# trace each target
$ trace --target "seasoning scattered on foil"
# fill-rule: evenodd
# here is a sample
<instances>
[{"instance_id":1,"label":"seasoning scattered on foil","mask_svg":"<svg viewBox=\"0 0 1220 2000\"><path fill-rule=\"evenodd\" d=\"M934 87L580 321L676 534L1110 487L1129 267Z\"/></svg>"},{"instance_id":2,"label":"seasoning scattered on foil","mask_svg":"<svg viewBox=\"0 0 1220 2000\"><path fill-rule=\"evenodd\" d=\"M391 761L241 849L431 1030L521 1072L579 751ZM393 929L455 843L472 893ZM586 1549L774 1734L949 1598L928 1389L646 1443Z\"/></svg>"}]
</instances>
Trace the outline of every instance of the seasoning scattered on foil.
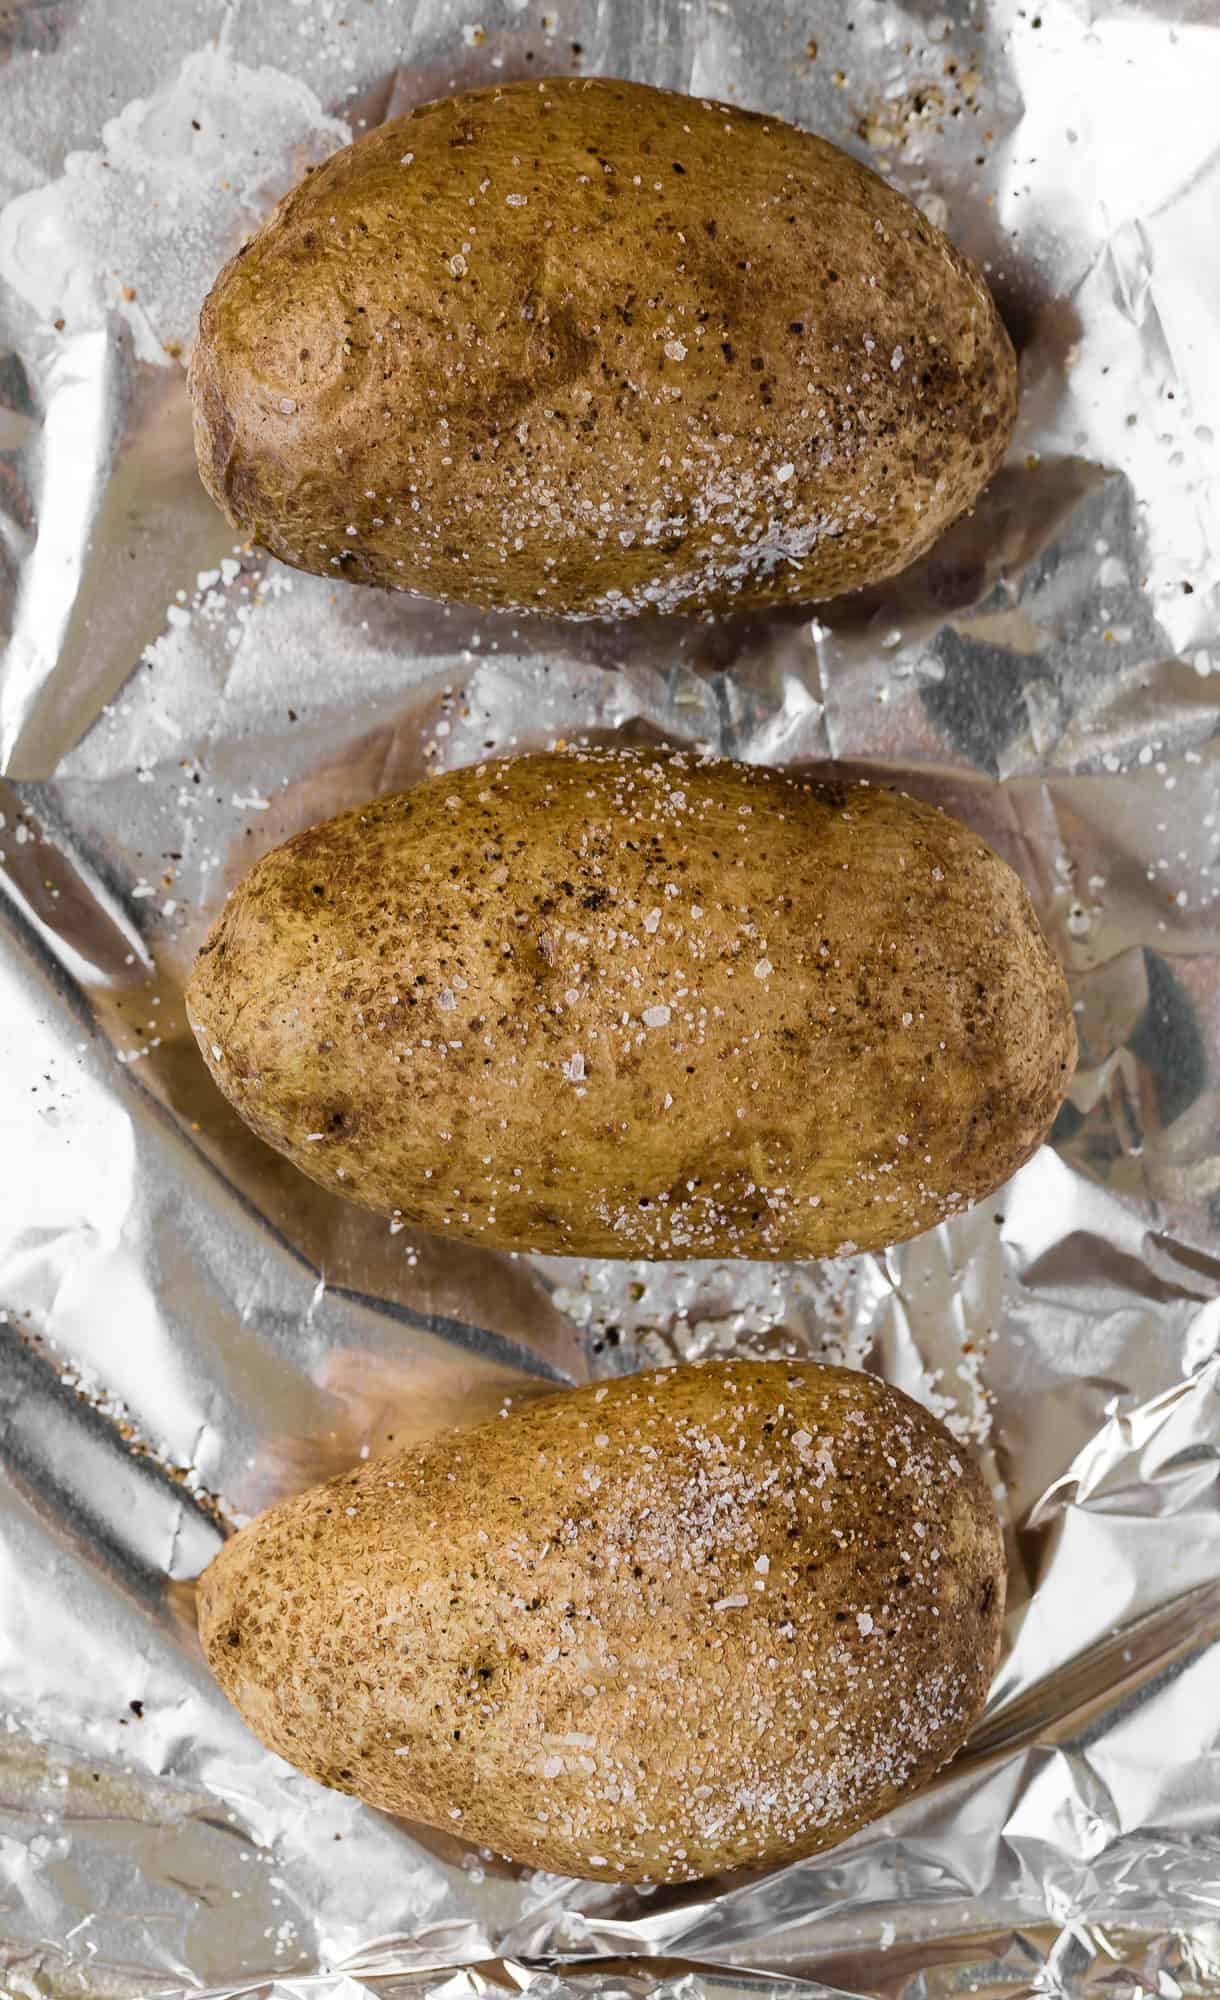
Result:
<instances>
[{"instance_id":1,"label":"seasoning scattered on foil","mask_svg":"<svg viewBox=\"0 0 1220 2000\"><path fill-rule=\"evenodd\" d=\"M463 4L12 0L0 18L0 866L6 927L0 970L4 1140L0 1155L0 1993L30 1995L481 1996L511 1988L548 2000L732 2000L749 1993L1180 1995L1220 1991L1220 776L1216 725L1220 258L1214 120L1220 37L1196 10L1132 1L1093 18L1066 4L794 10L709 0ZM981 830L1022 873L1072 980L1083 1060L1052 1141L992 1202L887 1255L792 1267L510 1258L411 1235L307 1185L239 1126L203 1075L181 1009L190 957L228 889L257 855L320 815L481 756L578 739L675 742L802 768L836 759L940 801ZM548 73L614 73L743 103L818 130L885 172L984 266L1022 353L1023 411L1010 459L979 507L917 569L865 598L767 619L562 627L328 585L238 547L195 479L183 372L200 300L221 263L310 163L409 103L478 81ZM647 1894L530 1874L327 1793L260 1750L211 1684L194 1638L190 1585L230 1522L363 1456L554 1386L678 1356L809 1353L880 1371L931 1407L980 1455L1012 1534L1007 1650L980 1731L929 1791L830 1854L770 1874Z\"/></svg>"}]
</instances>

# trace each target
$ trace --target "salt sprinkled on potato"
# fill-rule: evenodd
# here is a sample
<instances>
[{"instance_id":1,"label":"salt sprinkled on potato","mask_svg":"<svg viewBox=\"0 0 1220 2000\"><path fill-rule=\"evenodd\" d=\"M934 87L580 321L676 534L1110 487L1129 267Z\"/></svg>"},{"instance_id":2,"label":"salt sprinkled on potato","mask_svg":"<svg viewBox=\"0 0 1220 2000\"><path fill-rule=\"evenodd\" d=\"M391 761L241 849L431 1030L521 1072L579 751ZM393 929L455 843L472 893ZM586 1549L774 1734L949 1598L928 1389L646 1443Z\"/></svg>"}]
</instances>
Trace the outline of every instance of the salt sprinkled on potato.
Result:
<instances>
[{"instance_id":1,"label":"salt sprinkled on potato","mask_svg":"<svg viewBox=\"0 0 1220 2000\"><path fill-rule=\"evenodd\" d=\"M975 499L1001 461L1016 413L1016 370L1011 346L981 275L908 200L835 147L779 121L623 81L567 78L504 84L433 102L362 137L306 180L220 275L205 305L191 369L199 466L206 486L237 527L304 570L488 605L587 617L709 610L828 598L904 569Z\"/></svg>"},{"instance_id":2,"label":"salt sprinkled on potato","mask_svg":"<svg viewBox=\"0 0 1220 2000\"><path fill-rule=\"evenodd\" d=\"M810 783L779 771L658 751L591 749L497 761L438 777L302 833L260 861L232 896L201 953L187 993L189 1019L216 1082L256 1131L322 1184L406 1223L501 1248L626 1258L817 1257L887 1246L943 1221L1003 1183L1045 1137L1071 1077L1076 1043L1068 990L1019 879L976 834L936 809L876 785Z\"/></svg>"},{"instance_id":3,"label":"salt sprinkled on potato","mask_svg":"<svg viewBox=\"0 0 1220 2000\"><path fill-rule=\"evenodd\" d=\"M928 1412L874 1377L808 1363L716 1362L627 1378L526 1404L506 1417L373 1462L272 1509L228 1542L200 1580L198 1623L211 1670L261 1741L323 1783L523 1861L562 1873L625 1881L684 1882L742 1864L782 1862L826 1848L908 1796L957 1751L982 1707L998 1653L1004 1598L1004 1544L979 1470Z\"/></svg>"}]
</instances>

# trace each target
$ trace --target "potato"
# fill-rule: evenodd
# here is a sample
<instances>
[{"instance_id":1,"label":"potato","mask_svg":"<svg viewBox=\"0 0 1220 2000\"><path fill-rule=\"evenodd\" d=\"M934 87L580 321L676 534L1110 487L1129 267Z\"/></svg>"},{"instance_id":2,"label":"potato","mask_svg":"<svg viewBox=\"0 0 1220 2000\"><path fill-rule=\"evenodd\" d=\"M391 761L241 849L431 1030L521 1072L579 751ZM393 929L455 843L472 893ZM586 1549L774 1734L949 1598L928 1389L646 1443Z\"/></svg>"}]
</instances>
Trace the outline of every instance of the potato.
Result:
<instances>
[{"instance_id":1,"label":"potato","mask_svg":"<svg viewBox=\"0 0 1220 2000\"><path fill-rule=\"evenodd\" d=\"M997 1656L1005 1585L1002 1537L982 1476L939 1423L901 1393L864 1374L806 1363L722 1361L645 1374L534 1401L506 1417L370 1463L276 1507L229 1540L203 1575L198 1598L199 1629L212 1672L260 1740L311 1775L373 1804L553 1871L613 1880L688 1881L737 1864L789 1860L831 1845L911 1793L958 1749L982 1706Z\"/></svg>"},{"instance_id":2,"label":"potato","mask_svg":"<svg viewBox=\"0 0 1220 2000\"><path fill-rule=\"evenodd\" d=\"M976 497L1002 458L1016 410L1014 353L981 276L908 201L834 146L771 118L618 80L566 78L498 85L427 104L361 138L304 181L221 274L204 307L191 372L201 477L234 525L302 569L492 606L585 616L720 609L824 598L882 580L913 562Z\"/></svg>"},{"instance_id":3,"label":"potato","mask_svg":"<svg viewBox=\"0 0 1220 2000\"><path fill-rule=\"evenodd\" d=\"M260 861L234 893L201 952L188 989L188 1016L216 1081L255 1130L325 1186L412 1224L496 1247L623 1257L816 1257L891 1244L938 1223L999 1186L1044 1138L1071 1075L1075 1044L1070 998L1019 880L976 835L932 807L874 785L812 784L784 773L677 753L596 749L493 762L437 777L300 834Z\"/></svg>"}]
</instances>

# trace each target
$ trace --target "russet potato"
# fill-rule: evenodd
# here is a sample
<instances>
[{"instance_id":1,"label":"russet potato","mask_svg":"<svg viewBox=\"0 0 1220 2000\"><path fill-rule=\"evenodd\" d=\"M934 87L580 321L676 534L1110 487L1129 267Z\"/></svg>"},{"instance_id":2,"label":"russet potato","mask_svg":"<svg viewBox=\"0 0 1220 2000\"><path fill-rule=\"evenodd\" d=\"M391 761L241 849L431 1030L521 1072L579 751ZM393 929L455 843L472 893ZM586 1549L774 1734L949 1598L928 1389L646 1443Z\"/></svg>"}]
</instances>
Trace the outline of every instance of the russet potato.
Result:
<instances>
[{"instance_id":1,"label":"russet potato","mask_svg":"<svg viewBox=\"0 0 1220 2000\"><path fill-rule=\"evenodd\" d=\"M776 119L615 79L558 78L493 86L429 103L365 135L310 175L220 274L205 304L191 366L198 459L204 483L235 525L290 564L318 573L492 606L585 616L727 609L818 599L876 582L910 565L976 497L1000 462L1015 418L1016 374L1012 349L982 276L907 199L831 144Z\"/></svg>"},{"instance_id":2,"label":"russet potato","mask_svg":"<svg viewBox=\"0 0 1220 2000\"><path fill-rule=\"evenodd\" d=\"M909 1795L958 1749L982 1706L998 1653L1004 1597L1004 1547L989 1493L971 1459L921 1407L873 1377L810 1363L701 1363L561 1394L362 1467L274 1508L230 1539L202 1576L198 1622L209 1665L262 1742L325 1784L545 1869L612 1880L682 1881L741 1864L782 1862L827 1847Z\"/></svg>"},{"instance_id":3,"label":"russet potato","mask_svg":"<svg viewBox=\"0 0 1220 2000\"><path fill-rule=\"evenodd\" d=\"M978 836L939 810L876 784L815 784L781 772L671 752L598 749L520 757L442 775L299 834L259 862L233 894L202 950L187 992L189 1019L217 1083L256 1131L326 1187L411 1224L498 1248L623 1257L817 1257L892 1244L937 1224L1003 1183L1045 1137L1072 1074L1076 1042L1068 989L1017 877Z\"/></svg>"}]
</instances>

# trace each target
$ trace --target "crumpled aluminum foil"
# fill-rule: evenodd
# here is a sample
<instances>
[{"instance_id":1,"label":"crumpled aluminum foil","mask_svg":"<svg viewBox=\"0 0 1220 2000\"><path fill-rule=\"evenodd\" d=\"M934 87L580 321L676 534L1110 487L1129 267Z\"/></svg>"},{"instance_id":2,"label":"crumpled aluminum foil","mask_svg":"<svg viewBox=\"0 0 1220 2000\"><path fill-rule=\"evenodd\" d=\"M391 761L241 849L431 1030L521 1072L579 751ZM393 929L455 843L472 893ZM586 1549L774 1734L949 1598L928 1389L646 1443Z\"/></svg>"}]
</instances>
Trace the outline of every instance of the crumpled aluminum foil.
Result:
<instances>
[{"instance_id":1,"label":"crumpled aluminum foil","mask_svg":"<svg viewBox=\"0 0 1220 2000\"><path fill-rule=\"evenodd\" d=\"M5 0L0 7L0 580L3 909L0 1188L0 1994L447 2000L743 2000L747 1996L1220 1993L1220 933L1216 708L1220 267L1217 19L1199 0L859 1L843 9L713 0ZM1083 1060L1052 1143L991 1203L889 1255L804 1267L512 1259L393 1230L300 1179L241 1128L203 1075L182 1016L182 979L221 897L258 853L314 818L440 767L579 735L686 742L786 765L841 759L941 800L993 839L1023 873L1074 983ZM222 261L308 163L397 107L475 81L560 70L614 72L763 108L819 130L883 169L984 264L1023 352L1024 411L1009 462L977 510L916 570L867 598L766 619L579 627L487 617L298 577L239 547L194 478L183 366L201 296ZM360 1456L547 1387L661 1358L732 1350L823 1355L878 1369L939 1411L981 1454L1012 1532L1008 1646L988 1710L969 1750L922 1796L833 1852L771 1874L649 1894L528 1874L330 1795L260 1750L209 1682L193 1634L190 1584L230 1521Z\"/></svg>"}]
</instances>

